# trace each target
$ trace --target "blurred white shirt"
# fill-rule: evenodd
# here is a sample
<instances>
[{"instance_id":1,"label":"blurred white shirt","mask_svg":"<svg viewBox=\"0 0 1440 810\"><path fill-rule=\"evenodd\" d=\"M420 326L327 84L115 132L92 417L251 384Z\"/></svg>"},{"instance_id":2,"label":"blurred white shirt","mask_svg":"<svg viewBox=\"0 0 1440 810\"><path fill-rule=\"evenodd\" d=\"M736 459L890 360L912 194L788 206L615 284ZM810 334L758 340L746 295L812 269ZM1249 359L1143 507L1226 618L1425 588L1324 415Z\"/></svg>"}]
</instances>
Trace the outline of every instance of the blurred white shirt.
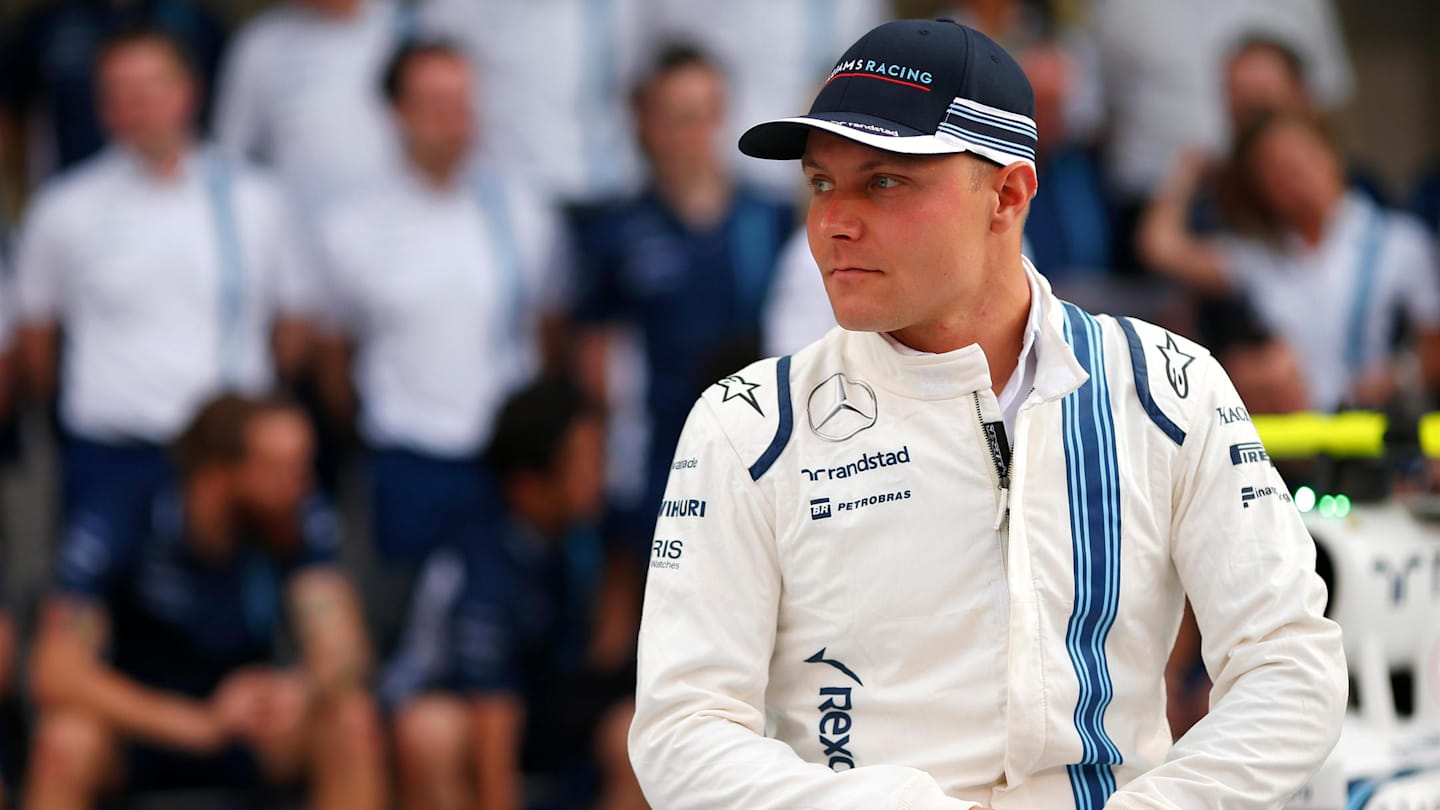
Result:
<instances>
[{"instance_id":1,"label":"blurred white shirt","mask_svg":"<svg viewBox=\"0 0 1440 810\"><path fill-rule=\"evenodd\" d=\"M1297 353L1312 408L1331 412L1343 403L1359 374L1391 358L1391 341L1403 315L1410 329L1440 330L1440 270L1429 234L1420 222L1405 214L1382 210L1367 198L1352 192L1341 202L1319 245L1311 247L1290 236L1280 246L1247 239L1225 239L1226 271L1233 286L1242 291L1265 323Z\"/></svg>"},{"instance_id":2,"label":"blurred white shirt","mask_svg":"<svg viewBox=\"0 0 1440 810\"><path fill-rule=\"evenodd\" d=\"M1307 82L1318 103L1326 110L1347 102L1353 88L1353 74L1332 0L1096 0L1088 32L1072 39L1082 69L1076 85L1089 91L1070 108L1072 132L1108 131L1107 160L1108 179L1119 191L1132 196L1147 196L1167 174L1180 150L1193 147L1215 154L1227 148L1229 139L1224 67L1232 49L1247 37L1261 36L1285 42L1297 51L1307 68Z\"/></svg>"},{"instance_id":3,"label":"blurred white shirt","mask_svg":"<svg viewBox=\"0 0 1440 810\"><path fill-rule=\"evenodd\" d=\"M591 201L623 194L639 187L641 176L629 105L630 90L649 52L649 3L638 0L429 0L420 7L418 26L423 31L459 41L468 50L478 69L477 89L485 154L490 164L535 178L550 197L568 202Z\"/></svg>"},{"instance_id":4,"label":"blurred white shirt","mask_svg":"<svg viewBox=\"0 0 1440 810\"><path fill-rule=\"evenodd\" d=\"M541 312L555 310L564 299L562 238L556 217L524 187L491 174L471 173L450 189L437 189L409 171L399 170L368 195L338 205L324 218L320 238L332 299L329 327L355 341L354 381L361 402L360 430L372 446L405 448L438 456L461 457L478 451L488 439L493 421L506 396L539 368L538 326Z\"/></svg>"},{"instance_id":5,"label":"blurred white shirt","mask_svg":"<svg viewBox=\"0 0 1440 810\"><path fill-rule=\"evenodd\" d=\"M809 247L806 228L802 224L788 240L777 259L775 278L763 317L762 332L762 348L764 356L778 356L791 354L819 339L837 324L825 289L821 272Z\"/></svg>"},{"instance_id":6,"label":"blurred white shirt","mask_svg":"<svg viewBox=\"0 0 1440 810\"><path fill-rule=\"evenodd\" d=\"M794 161L759 160L743 156L736 146L741 133L762 121L806 113L830 70L847 48L869 30L892 17L888 0L732 0L723 4L709 0L658 0L661 36L695 44L717 60L729 83L728 131L724 149L740 177L784 199L795 198L803 183Z\"/></svg>"},{"instance_id":7,"label":"blurred white shirt","mask_svg":"<svg viewBox=\"0 0 1440 810\"><path fill-rule=\"evenodd\" d=\"M260 392L272 382L271 329L278 316L303 314L313 306L314 290L298 249L292 216L277 186L254 170L223 159L211 148L192 151L174 179L156 179L129 153L113 147L50 182L38 194L23 225L16 257L17 316L22 324L59 324L64 334L59 411L66 428L89 439L165 442L177 435L201 403L223 389Z\"/></svg>"},{"instance_id":8,"label":"blurred white shirt","mask_svg":"<svg viewBox=\"0 0 1440 810\"><path fill-rule=\"evenodd\" d=\"M320 207L360 191L398 161L398 143L380 84L384 66L404 33L406 16L389 0L364 0L355 16L337 20L292 1L259 15L239 33L222 70L216 102L215 134L218 141L232 154L273 166L307 218L313 219Z\"/></svg>"}]
</instances>

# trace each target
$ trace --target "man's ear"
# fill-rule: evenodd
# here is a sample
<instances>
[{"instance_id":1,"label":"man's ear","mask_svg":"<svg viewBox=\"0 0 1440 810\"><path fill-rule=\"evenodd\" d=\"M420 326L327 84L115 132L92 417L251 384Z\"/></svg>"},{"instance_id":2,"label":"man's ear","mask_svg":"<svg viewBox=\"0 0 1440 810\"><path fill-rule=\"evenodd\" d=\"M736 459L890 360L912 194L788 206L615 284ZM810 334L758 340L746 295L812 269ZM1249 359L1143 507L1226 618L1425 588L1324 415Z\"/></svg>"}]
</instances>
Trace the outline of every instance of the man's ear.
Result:
<instances>
[{"instance_id":1,"label":"man's ear","mask_svg":"<svg viewBox=\"0 0 1440 810\"><path fill-rule=\"evenodd\" d=\"M997 203L990 226L991 233L1004 233L1023 226L1030 202L1039 187L1035 169L1025 162L1015 162L997 170L992 179L992 188L997 192Z\"/></svg>"}]
</instances>

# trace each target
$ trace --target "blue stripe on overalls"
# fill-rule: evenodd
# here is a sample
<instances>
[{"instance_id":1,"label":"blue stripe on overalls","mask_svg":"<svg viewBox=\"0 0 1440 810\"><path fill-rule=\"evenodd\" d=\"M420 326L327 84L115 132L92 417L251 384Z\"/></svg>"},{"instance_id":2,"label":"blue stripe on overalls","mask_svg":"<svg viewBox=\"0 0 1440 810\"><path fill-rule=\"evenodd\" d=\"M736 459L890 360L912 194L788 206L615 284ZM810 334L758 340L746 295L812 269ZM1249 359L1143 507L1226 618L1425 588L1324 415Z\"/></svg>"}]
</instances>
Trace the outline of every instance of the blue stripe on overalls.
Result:
<instances>
[{"instance_id":1,"label":"blue stripe on overalls","mask_svg":"<svg viewBox=\"0 0 1440 810\"><path fill-rule=\"evenodd\" d=\"M1074 601L1065 641L1080 689L1073 718L1082 743L1081 761L1067 767L1077 810L1100 810L1116 788L1112 767L1123 762L1119 751L1104 729L1104 715L1114 693L1104 647L1117 613L1120 578L1121 509L1114 424L1100 329L1094 318L1071 304L1065 304L1064 336L1090 379L1062 401L1063 429L1074 565Z\"/></svg>"},{"instance_id":2,"label":"blue stripe on overalls","mask_svg":"<svg viewBox=\"0 0 1440 810\"><path fill-rule=\"evenodd\" d=\"M244 352L244 327L246 287L244 261L237 219L230 165L218 155L207 155L205 162L206 188L210 200L218 254L218 273L217 296L218 353L217 362L223 388L230 388L239 384Z\"/></svg>"},{"instance_id":3,"label":"blue stripe on overalls","mask_svg":"<svg viewBox=\"0 0 1440 810\"><path fill-rule=\"evenodd\" d=\"M1353 376L1360 373L1368 359L1365 349L1365 327L1368 322L1379 260L1383 245L1385 218L1383 211L1371 202L1371 210L1362 242L1346 330L1345 359L1348 372Z\"/></svg>"},{"instance_id":4,"label":"blue stripe on overalls","mask_svg":"<svg viewBox=\"0 0 1440 810\"><path fill-rule=\"evenodd\" d=\"M490 239L501 290L499 310L501 315L493 320L496 331L496 345L509 347L523 344L526 326L527 293L523 279L523 260L503 179L491 171L480 171L472 181L477 201L486 219L485 226Z\"/></svg>"}]
</instances>

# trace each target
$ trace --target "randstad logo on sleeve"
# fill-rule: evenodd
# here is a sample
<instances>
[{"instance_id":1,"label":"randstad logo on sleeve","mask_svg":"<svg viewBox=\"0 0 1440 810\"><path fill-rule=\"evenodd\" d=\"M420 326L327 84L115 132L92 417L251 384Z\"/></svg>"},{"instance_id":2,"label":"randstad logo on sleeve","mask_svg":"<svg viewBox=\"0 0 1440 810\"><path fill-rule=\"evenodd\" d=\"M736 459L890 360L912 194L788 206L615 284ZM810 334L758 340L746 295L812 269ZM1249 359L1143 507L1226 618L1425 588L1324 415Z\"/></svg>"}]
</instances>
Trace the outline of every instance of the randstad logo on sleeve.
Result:
<instances>
[{"instance_id":1,"label":"randstad logo on sleeve","mask_svg":"<svg viewBox=\"0 0 1440 810\"><path fill-rule=\"evenodd\" d=\"M933 81L933 76L931 72L904 65L863 59L852 59L837 63L826 82L842 76L877 78L916 87L928 92Z\"/></svg>"}]
</instances>

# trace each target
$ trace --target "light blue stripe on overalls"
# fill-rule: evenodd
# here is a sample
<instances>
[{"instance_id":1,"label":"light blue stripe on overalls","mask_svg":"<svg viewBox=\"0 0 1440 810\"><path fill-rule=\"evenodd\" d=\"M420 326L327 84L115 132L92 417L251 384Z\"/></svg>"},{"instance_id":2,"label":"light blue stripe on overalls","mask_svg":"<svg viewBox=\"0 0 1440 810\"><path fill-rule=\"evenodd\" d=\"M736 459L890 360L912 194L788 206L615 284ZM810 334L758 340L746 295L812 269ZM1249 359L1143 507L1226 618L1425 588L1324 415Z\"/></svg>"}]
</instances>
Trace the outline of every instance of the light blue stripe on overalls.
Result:
<instances>
[{"instance_id":1,"label":"light blue stripe on overalls","mask_svg":"<svg viewBox=\"0 0 1440 810\"><path fill-rule=\"evenodd\" d=\"M1365 348L1366 325L1373 295L1379 260L1383 245L1385 215L1378 205L1367 202L1371 206L1370 215L1362 241L1354 290L1351 297L1346 332L1345 356L1347 371L1353 376L1361 371L1366 361Z\"/></svg>"},{"instance_id":2,"label":"light blue stripe on overalls","mask_svg":"<svg viewBox=\"0 0 1440 810\"><path fill-rule=\"evenodd\" d=\"M773 273L776 255L776 246L780 238L776 221L763 207L737 199L735 212L736 220L731 231L731 254L734 265L737 301L741 323L750 326L759 326L761 313Z\"/></svg>"},{"instance_id":3,"label":"light blue stripe on overalls","mask_svg":"<svg viewBox=\"0 0 1440 810\"><path fill-rule=\"evenodd\" d=\"M242 330L245 304L245 269L235 209L232 169L225 159L216 154L210 154L204 159L207 192L210 200L218 254L217 316L218 320L218 365L222 385L230 387L238 383L243 349Z\"/></svg>"},{"instance_id":4,"label":"light blue stripe on overalls","mask_svg":"<svg viewBox=\"0 0 1440 810\"><path fill-rule=\"evenodd\" d=\"M1114 693L1104 646L1118 610L1121 543L1121 521L1117 451L1100 325L1092 317L1067 302L1063 334L1090 378L1062 401L1063 434L1074 564L1074 600L1065 643L1077 678L1078 692L1073 721L1082 744L1081 761L1067 766L1077 810L1100 810L1116 788L1112 767L1122 762L1121 754L1104 729L1104 715Z\"/></svg>"},{"instance_id":5,"label":"light blue stripe on overalls","mask_svg":"<svg viewBox=\"0 0 1440 810\"><path fill-rule=\"evenodd\" d=\"M493 172L479 171L472 182L490 240L500 293L498 300L502 313L493 321L497 329L497 347L521 343L525 327L526 292L523 280L523 260L517 240L507 194L502 179Z\"/></svg>"},{"instance_id":6,"label":"light blue stripe on overalls","mask_svg":"<svg viewBox=\"0 0 1440 810\"><path fill-rule=\"evenodd\" d=\"M582 68L589 85L581 91L586 106L585 119L590 122L602 122L608 119L610 103L616 90L613 85L615 56L614 45L618 36L614 10L614 0L583 0L583 12L584 62ZM605 142L610 133L601 125L592 130L587 126L582 142L585 152L585 168L591 193L613 188L617 179L618 144Z\"/></svg>"}]
</instances>

